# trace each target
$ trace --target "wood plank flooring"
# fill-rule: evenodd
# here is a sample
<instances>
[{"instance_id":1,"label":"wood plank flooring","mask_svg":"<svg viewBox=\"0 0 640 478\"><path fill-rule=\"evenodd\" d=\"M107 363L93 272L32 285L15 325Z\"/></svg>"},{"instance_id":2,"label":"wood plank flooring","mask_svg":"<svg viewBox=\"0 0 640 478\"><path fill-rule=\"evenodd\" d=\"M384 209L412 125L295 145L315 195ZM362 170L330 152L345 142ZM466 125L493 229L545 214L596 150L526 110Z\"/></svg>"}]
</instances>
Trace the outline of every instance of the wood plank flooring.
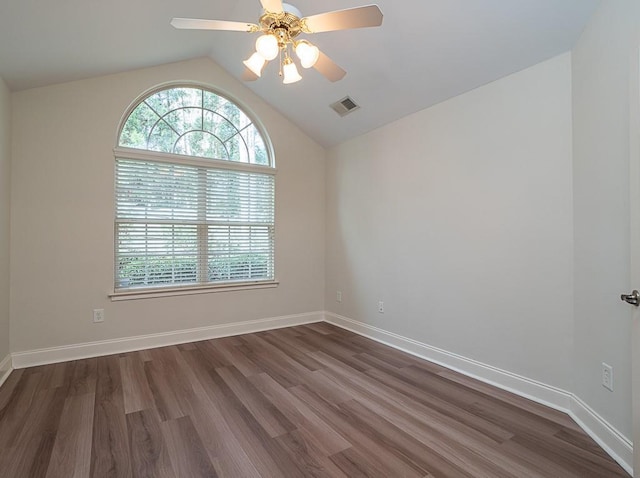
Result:
<instances>
[{"instance_id":1,"label":"wood plank flooring","mask_svg":"<svg viewBox=\"0 0 640 478\"><path fill-rule=\"evenodd\" d=\"M194 478L201 477L489 477L620 477L629 476L566 415L325 323L303 326L14 371L0 390L0 476L13 478L134 477Z\"/></svg>"}]
</instances>

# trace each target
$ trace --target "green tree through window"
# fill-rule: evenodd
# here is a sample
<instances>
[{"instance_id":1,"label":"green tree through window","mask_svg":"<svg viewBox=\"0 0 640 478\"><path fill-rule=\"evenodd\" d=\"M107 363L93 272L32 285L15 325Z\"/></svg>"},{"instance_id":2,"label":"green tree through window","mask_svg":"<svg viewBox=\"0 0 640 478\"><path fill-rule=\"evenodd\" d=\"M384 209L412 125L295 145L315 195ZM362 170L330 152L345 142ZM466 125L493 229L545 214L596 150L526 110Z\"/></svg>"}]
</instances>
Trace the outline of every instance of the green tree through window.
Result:
<instances>
[{"instance_id":1,"label":"green tree through window","mask_svg":"<svg viewBox=\"0 0 640 478\"><path fill-rule=\"evenodd\" d=\"M115 290L168 286L274 280L274 168L264 137L249 115L230 100L210 90L194 87L171 87L151 93L135 105L122 127L116 152Z\"/></svg>"}]
</instances>

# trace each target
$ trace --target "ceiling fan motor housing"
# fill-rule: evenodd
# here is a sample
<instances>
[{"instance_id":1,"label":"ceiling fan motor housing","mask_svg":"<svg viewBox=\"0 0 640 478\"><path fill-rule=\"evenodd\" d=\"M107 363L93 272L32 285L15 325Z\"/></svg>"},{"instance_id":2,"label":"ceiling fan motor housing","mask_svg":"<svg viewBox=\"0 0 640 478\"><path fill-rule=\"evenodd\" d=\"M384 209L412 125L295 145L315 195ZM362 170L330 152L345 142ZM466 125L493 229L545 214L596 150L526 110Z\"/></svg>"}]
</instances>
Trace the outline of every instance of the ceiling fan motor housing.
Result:
<instances>
[{"instance_id":1,"label":"ceiling fan motor housing","mask_svg":"<svg viewBox=\"0 0 640 478\"><path fill-rule=\"evenodd\" d=\"M265 11L265 13L260 17L259 22L261 29L266 33L270 33L276 36L281 47L303 32L303 24L300 11L296 8L288 4L283 3L283 11L278 13Z\"/></svg>"}]
</instances>

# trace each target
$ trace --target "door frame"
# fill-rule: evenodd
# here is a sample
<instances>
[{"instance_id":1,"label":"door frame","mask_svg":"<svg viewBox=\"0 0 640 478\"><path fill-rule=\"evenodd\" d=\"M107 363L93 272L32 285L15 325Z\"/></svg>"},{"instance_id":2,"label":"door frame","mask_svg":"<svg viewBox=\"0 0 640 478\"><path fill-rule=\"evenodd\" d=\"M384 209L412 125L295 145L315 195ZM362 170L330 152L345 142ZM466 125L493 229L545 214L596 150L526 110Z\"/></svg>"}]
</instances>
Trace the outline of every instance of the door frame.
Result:
<instances>
[{"instance_id":1,"label":"door frame","mask_svg":"<svg viewBox=\"0 0 640 478\"><path fill-rule=\"evenodd\" d=\"M629 143L630 203L630 246L630 284L632 289L640 289L640 44L633 52L630 59L629 108ZM631 359L632 383L633 451L634 456L633 461L634 476L640 477L640 307L632 307L632 355Z\"/></svg>"}]
</instances>

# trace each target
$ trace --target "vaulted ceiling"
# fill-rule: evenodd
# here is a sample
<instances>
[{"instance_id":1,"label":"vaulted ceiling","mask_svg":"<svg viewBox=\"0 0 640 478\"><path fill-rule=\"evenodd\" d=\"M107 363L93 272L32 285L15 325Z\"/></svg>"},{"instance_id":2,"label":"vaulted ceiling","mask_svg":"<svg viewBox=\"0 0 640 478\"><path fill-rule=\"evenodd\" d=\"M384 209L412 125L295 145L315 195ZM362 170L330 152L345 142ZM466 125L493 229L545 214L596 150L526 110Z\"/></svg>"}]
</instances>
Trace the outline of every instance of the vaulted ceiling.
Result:
<instances>
[{"instance_id":1,"label":"vaulted ceiling","mask_svg":"<svg viewBox=\"0 0 640 478\"><path fill-rule=\"evenodd\" d=\"M600 0L377 0L384 17L382 27L320 33L308 38L348 72L344 79L332 84L314 70L301 70L303 81L284 86L278 76L276 62L269 63L258 81L245 83L248 87L288 117L322 145L330 146L564 52L570 50ZM262 11L259 0L108 0L1 0L0 5L0 75L14 91L208 55L239 80L244 70L242 61L252 53L257 33L177 30L168 25L172 17L219 19L256 23ZM368 3L356 0L290 0L306 16L331 10L353 7ZM362 107L344 118L339 117L328 105L348 95Z\"/></svg>"}]
</instances>

